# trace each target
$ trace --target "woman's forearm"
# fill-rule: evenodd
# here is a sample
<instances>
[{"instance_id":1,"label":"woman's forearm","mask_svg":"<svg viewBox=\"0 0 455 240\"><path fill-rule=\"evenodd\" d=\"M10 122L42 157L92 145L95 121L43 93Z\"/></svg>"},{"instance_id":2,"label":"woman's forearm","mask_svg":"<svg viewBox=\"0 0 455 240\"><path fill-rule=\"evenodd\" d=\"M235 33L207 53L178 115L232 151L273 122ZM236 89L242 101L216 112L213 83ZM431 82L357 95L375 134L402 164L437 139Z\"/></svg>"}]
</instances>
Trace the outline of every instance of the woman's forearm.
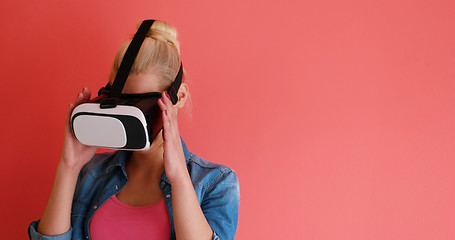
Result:
<instances>
[{"instance_id":1,"label":"woman's forearm","mask_svg":"<svg viewBox=\"0 0 455 240\"><path fill-rule=\"evenodd\" d=\"M189 176L187 173L184 177L171 183L172 193L172 199L174 222L176 237L179 240L195 240L212 239L213 232L208 223L202 211Z\"/></svg>"},{"instance_id":2,"label":"woman's forearm","mask_svg":"<svg viewBox=\"0 0 455 240\"><path fill-rule=\"evenodd\" d=\"M67 166L61 161L58 166L52 190L44 212L40 220L37 230L41 234L49 236L53 236L62 234L66 232L70 229L71 221L71 209L74 192L80 168Z\"/></svg>"}]
</instances>

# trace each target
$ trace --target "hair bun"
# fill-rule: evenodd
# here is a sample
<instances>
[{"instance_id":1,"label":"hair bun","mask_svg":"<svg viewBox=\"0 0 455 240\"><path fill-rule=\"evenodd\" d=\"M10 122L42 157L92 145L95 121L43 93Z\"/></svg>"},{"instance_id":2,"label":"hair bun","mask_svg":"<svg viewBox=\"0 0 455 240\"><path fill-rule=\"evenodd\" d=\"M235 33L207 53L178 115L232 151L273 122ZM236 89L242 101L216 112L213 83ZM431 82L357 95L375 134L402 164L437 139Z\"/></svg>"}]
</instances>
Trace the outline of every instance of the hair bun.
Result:
<instances>
[{"instance_id":1,"label":"hair bun","mask_svg":"<svg viewBox=\"0 0 455 240\"><path fill-rule=\"evenodd\" d=\"M147 37L148 37L161 41L168 43L174 46L177 50L180 55L180 50L178 41L177 40L177 32L175 28L171 25L165 22L159 20L155 20L155 21L152 25L147 35ZM136 28L138 29L142 22L141 22L137 24Z\"/></svg>"}]
</instances>

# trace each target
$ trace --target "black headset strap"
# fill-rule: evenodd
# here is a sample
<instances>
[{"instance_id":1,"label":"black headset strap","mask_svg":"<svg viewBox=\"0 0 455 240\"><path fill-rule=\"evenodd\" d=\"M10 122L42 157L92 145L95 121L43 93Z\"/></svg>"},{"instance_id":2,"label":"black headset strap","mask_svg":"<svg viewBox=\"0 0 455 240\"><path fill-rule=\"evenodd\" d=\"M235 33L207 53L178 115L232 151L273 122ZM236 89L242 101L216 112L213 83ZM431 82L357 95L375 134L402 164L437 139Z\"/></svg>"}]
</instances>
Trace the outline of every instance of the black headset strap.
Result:
<instances>
[{"instance_id":1,"label":"black headset strap","mask_svg":"<svg viewBox=\"0 0 455 240\"><path fill-rule=\"evenodd\" d=\"M173 104L175 104L178 102L178 98L177 94L182 81L183 71L183 65L181 62L179 70L172 84L168 90L167 91Z\"/></svg>"},{"instance_id":2,"label":"black headset strap","mask_svg":"<svg viewBox=\"0 0 455 240\"><path fill-rule=\"evenodd\" d=\"M141 24L138 30L134 36L123 58L113 83L110 88L108 83L105 88L109 89L109 93L108 98L105 104L101 103L101 105L106 105L103 107L115 107L116 103L116 99L120 97L122 91L140 48L146 36L155 20L144 20ZM167 91L173 104L177 104L178 98L177 93L182 81L183 72L183 68L182 63L174 81L171 86Z\"/></svg>"},{"instance_id":3,"label":"black headset strap","mask_svg":"<svg viewBox=\"0 0 455 240\"><path fill-rule=\"evenodd\" d=\"M140 26L138 30L134 36L124 56L117 73L112 86L108 98L118 98L120 95L133 65L137 55L144 40L152 25L155 20L144 20Z\"/></svg>"}]
</instances>

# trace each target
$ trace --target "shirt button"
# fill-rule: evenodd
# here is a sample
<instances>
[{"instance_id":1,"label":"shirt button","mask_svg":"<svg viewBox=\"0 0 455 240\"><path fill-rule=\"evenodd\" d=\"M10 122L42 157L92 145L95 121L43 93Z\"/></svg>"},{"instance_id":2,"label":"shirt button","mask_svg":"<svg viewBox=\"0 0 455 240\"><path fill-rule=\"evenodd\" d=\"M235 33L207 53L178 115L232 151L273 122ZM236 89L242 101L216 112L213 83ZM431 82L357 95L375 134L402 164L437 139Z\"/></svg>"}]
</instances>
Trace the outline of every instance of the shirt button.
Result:
<instances>
[{"instance_id":1,"label":"shirt button","mask_svg":"<svg viewBox=\"0 0 455 240\"><path fill-rule=\"evenodd\" d=\"M170 198L171 196L172 195L168 194L167 193L166 198Z\"/></svg>"},{"instance_id":2,"label":"shirt button","mask_svg":"<svg viewBox=\"0 0 455 240\"><path fill-rule=\"evenodd\" d=\"M95 205L94 204L93 209L97 209L97 205Z\"/></svg>"},{"instance_id":3,"label":"shirt button","mask_svg":"<svg viewBox=\"0 0 455 240\"><path fill-rule=\"evenodd\" d=\"M115 185L115 189L119 190L118 189L118 185Z\"/></svg>"},{"instance_id":4,"label":"shirt button","mask_svg":"<svg viewBox=\"0 0 455 240\"><path fill-rule=\"evenodd\" d=\"M87 236L84 238L88 239L90 237Z\"/></svg>"}]
</instances>

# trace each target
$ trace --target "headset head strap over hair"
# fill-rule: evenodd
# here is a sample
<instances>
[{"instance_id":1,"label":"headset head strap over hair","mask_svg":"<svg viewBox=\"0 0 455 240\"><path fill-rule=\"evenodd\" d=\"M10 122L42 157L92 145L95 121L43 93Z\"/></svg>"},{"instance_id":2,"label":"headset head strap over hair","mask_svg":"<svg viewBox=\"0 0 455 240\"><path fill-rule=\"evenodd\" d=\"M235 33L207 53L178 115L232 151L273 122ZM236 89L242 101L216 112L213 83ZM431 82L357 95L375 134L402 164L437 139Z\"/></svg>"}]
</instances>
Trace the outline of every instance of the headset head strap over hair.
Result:
<instances>
[{"instance_id":1,"label":"headset head strap over hair","mask_svg":"<svg viewBox=\"0 0 455 240\"><path fill-rule=\"evenodd\" d=\"M144 20L141 24L138 30L134 36L128 48L125 53L111 88L107 83L105 88L110 90L107 98L104 98L100 103L100 108L115 108L117 105L117 101L120 96L127 79L141 46L151 27L155 20ZM181 63L179 70L171 86L167 91L173 104L177 104L178 98L177 93L182 81L183 71L183 67Z\"/></svg>"}]
</instances>

